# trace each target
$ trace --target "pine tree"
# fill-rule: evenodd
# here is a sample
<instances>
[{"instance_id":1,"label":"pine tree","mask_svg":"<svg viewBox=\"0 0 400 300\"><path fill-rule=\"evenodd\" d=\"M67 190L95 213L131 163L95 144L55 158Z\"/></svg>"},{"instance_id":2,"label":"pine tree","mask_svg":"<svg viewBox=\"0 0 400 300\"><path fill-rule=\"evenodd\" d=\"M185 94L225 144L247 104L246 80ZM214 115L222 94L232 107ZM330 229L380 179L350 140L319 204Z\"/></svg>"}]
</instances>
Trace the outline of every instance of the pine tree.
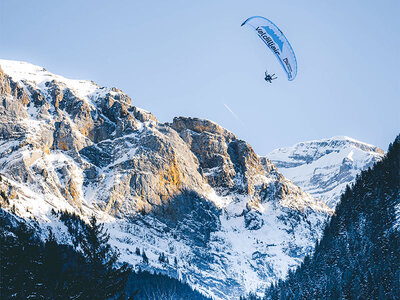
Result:
<instances>
[{"instance_id":1,"label":"pine tree","mask_svg":"<svg viewBox=\"0 0 400 300\"><path fill-rule=\"evenodd\" d=\"M143 248L142 253L142 255L143 263L148 264L149 262L148 258Z\"/></svg>"},{"instance_id":2,"label":"pine tree","mask_svg":"<svg viewBox=\"0 0 400 300\"><path fill-rule=\"evenodd\" d=\"M178 261L176 257L174 259L174 265L176 269L178 266Z\"/></svg>"},{"instance_id":3,"label":"pine tree","mask_svg":"<svg viewBox=\"0 0 400 300\"><path fill-rule=\"evenodd\" d=\"M45 243L44 250L43 265L44 283L46 287L46 293L49 298L55 299L62 293L63 283L60 279L62 273L63 263L62 254L53 233L50 229L48 237Z\"/></svg>"},{"instance_id":4,"label":"pine tree","mask_svg":"<svg viewBox=\"0 0 400 300\"><path fill-rule=\"evenodd\" d=\"M90 284L89 286L83 288L92 299L98 299L118 296L124 287L130 271L130 268L125 264L119 268L115 268L118 257L118 254L111 247L108 243L110 236L104 228L104 224L99 224L95 216L91 216L89 225L84 228L84 235L81 244L82 251L88 265L88 277Z\"/></svg>"},{"instance_id":5,"label":"pine tree","mask_svg":"<svg viewBox=\"0 0 400 300\"><path fill-rule=\"evenodd\" d=\"M166 258L164 252L160 253L158 260L160 263L165 263L166 262Z\"/></svg>"}]
</instances>

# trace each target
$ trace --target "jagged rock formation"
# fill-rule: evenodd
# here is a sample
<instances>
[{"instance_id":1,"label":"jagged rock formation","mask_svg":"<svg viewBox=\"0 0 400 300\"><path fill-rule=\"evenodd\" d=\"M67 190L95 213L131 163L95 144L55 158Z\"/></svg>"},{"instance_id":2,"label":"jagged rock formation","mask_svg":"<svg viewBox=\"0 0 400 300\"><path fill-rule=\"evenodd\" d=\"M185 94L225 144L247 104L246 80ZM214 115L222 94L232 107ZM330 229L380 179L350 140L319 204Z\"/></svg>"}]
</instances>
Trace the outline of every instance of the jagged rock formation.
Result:
<instances>
[{"instance_id":1,"label":"jagged rock formation","mask_svg":"<svg viewBox=\"0 0 400 300\"><path fill-rule=\"evenodd\" d=\"M285 275L288 269L297 265L313 247L321 232L322 224L332 211L324 204L314 199L280 174L269 160L257 156L248 144L213 122L191 118L175 118L171 124L161 124L153 115L134 106L128 96L116 88L103 88L90 81L71 80L48 72L43 68L21 62L0 60L0 162L2 206L26 219L34 218L42 228L52 227L60 242L71 243L64 225L51 213L52 209L73 211L85 218L95 213L104 221L111 234L112 243L121 251L121 259L144 269L156 269L185 280L192 286L206 294L222 299L230 299L251 290L262 291L266 284ZM135 252L137 246L146 251L149 263L144 262ZM158 259L162 253L169 258L169 264Z\"/></svg>"},{"instance_id":2,"label":"jagged rock formation","mask_svg":"<svg viewBox=\"0 0 400 300\"><path fill-rule=\"evenodd\" d=\"M291 147L278 148L267 155L283 174L304 190L316 198L324 201L329 207L334 208L338 202L347 185L353 182L358 174L363 170L373 166L374 163L382 159L384 151L377 147L346 137L339 136L328 139L305 142L299 143Z\"/></svg>"}]
</instances>

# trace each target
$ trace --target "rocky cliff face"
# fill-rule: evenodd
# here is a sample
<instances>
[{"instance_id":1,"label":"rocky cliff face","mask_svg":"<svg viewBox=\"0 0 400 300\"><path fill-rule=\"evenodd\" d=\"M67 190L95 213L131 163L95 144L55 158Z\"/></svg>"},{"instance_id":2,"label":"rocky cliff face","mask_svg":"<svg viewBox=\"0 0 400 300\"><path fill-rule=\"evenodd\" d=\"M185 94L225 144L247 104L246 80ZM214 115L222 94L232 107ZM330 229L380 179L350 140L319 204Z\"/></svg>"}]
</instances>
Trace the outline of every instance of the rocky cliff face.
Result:
<instances>
[{"instance_id":1,"label":"rocky cliff face","mask_svg":"<svg viewBox=\"0 0 400 300\"><path fill-rule=\"evenodd\" d=\"M329 207L334 208L340 199L340 195L344 192L346 185L353 183L356 177L361 171L370 167L376 162L382 159L384 155L384 151L374 146L346 137L335 137L328 139L299 143L291 147L280 148L273 151L267 156L279 169L282 174L316 198L323 200Z\"/></svg>"},{"instance_id":2,"label":"rocky cliff face","mask_svg":"<svg viewBox=\"0 0 400 300\"><path fill-rule=\"evenodd\" d=\"M211 121L180 117L167 124L160 123L152 114L133 106L130 98L118 89L101 87L90 81L71 80L48 72L44 68L21 62L0 60L0 189L2 206L27 220L32 218L43 228L52 227L61 242L72 242L65 227L52 213L51 209L75 212L85 218L95 213L104 221L111 234L112 243L121 253L121 259L144 269L160 270L176 277L183 278L194 287L207 294L222 299L229 299L251 290L263 290L266 284L285 275L288 269L298 264L306 253L310 252L321 232L322 224L331 211L325 204L314 199L279 173L272 162L256 155L250 145ZM149 258L149 264L145 264L135 252L136 247L143 249ZM157 260L162 252L169 259L168 263Z\"/></svg>"}]
</instances>

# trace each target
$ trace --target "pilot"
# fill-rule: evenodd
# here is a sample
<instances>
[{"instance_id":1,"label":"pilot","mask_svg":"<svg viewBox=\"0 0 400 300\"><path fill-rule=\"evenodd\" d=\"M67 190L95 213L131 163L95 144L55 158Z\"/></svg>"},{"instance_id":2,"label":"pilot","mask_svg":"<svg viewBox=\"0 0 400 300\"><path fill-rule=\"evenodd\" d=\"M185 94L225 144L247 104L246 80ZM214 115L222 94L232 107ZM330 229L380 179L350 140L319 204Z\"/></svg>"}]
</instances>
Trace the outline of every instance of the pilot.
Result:
<instances>
[{"instance_id":1,"label":"pilot","mask_svg":"<svg viewBox=\"0 0 400 300\"><path fill-rule=\"evenodd\" d=\"M265 73L265 79L264 77L265 81L266 81L270 83L272 83L272 80L274 80L278 78L273 76L275 76L275 74L269 75L267 71Z\"/></svg>"}]
</instances>

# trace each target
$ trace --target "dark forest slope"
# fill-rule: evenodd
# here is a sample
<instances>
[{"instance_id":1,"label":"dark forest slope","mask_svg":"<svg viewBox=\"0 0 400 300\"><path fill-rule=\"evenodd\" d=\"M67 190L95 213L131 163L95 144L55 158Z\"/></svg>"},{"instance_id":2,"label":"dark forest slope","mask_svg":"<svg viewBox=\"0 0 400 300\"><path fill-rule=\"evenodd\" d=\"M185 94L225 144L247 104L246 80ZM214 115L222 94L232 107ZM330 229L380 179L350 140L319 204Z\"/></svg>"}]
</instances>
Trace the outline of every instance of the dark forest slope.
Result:
<instances>
[{"instance_id":1,"label":"dark forest slope","mask_svg":"<svg viewBox=\"0 0 400 300\"><path fill-rule=\"evenodd\" d=\"M60 212L61 218L71 231L77 243L75 246L58 244L51 232L44 243L39 237L40 231L36 226L34 222L28 223L24 220L0 208L0 299L125 299L155 300L162 299L189 299L204 300L209 299L182 282L164 275L141 272L134 273L125 265L118 267L116 263L117 255L107 243L107 232L103 230L102 226L92 220L90 224L86 224L76 215ZM78 225L80 230L71 230Z\"/></svg>"},{"instance_id":2,"label":"dark forest slope","mask_svg":"<svg viewBox=\"0 0 400 300\"><path fill-rule=\"evenodd\" d=\"M281 281L267 290L265 299L400 299L400 239L399 222L400 200L400 135L394 143L390 146L386 157L372 168L363 172L357 179L355 184L347 189L343 195L334 215L325 229L324 234L312 257L306 257L302 265L295 271L290 273L285 281Z\"/></svg>"}]
</instances>

